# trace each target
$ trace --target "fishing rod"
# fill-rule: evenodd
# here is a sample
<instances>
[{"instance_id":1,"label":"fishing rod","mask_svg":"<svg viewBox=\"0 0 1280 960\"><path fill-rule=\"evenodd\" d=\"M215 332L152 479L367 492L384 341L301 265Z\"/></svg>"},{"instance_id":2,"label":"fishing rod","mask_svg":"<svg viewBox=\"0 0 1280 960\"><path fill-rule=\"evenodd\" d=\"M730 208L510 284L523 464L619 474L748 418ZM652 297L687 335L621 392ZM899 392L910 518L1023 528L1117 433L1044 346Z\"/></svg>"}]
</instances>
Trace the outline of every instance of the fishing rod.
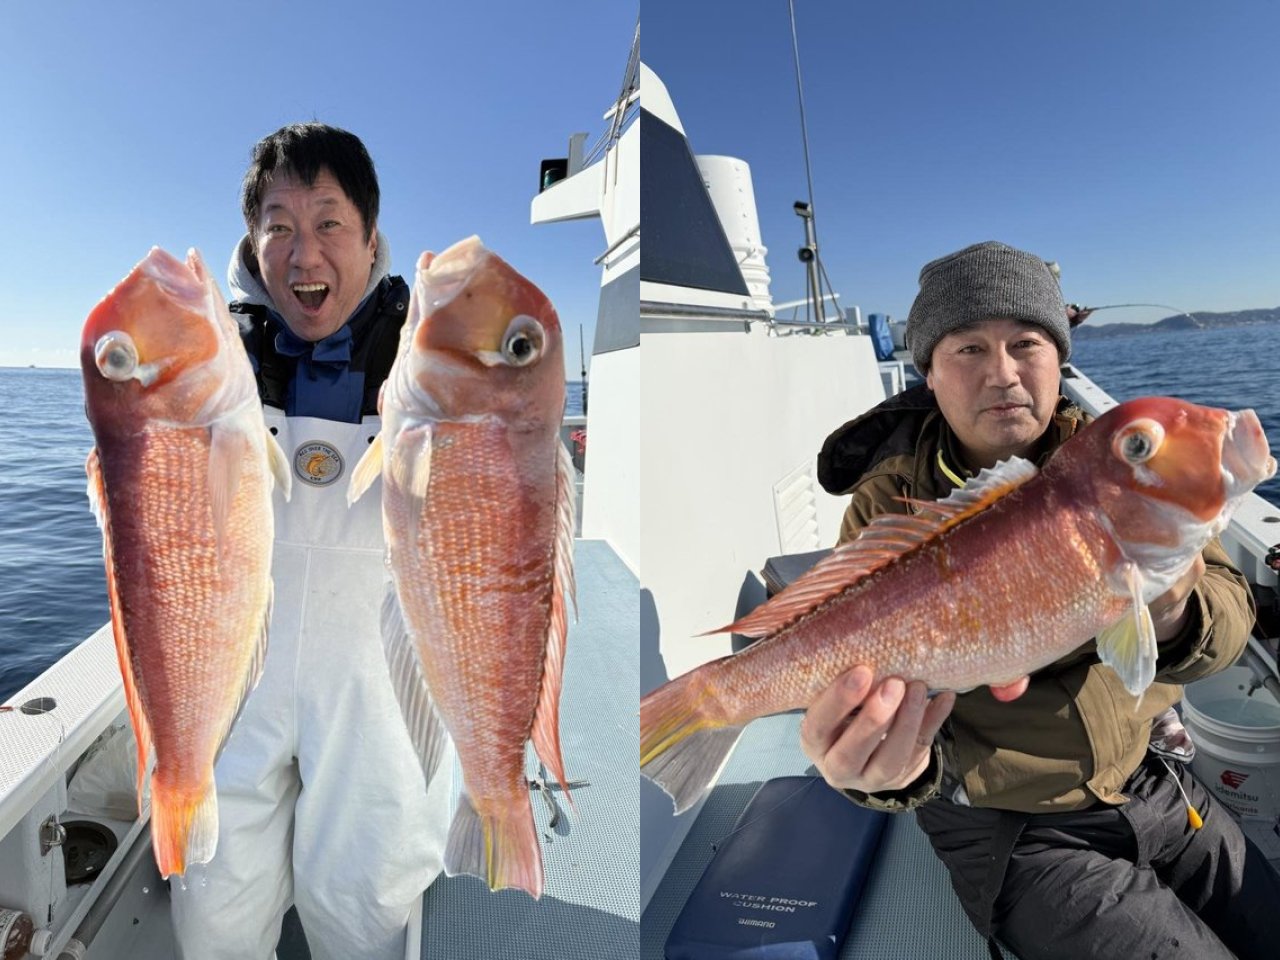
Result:
<instances>
[{"instance_id":1,"label":"fishing rod","mask_svg":"<svg viewBox=\"0 0 1280 960\"><path fill-rule=\"evenodd\" d=\"M1092 307L1074 304L1068 306L1076 311L1077 316L1083 315L1082 319L1071 325L1075 326L1083 322L1091 314L1100 310L1127 308L1157 308L1172 311L1174 315L1186 316L1198 324L1200 322L1194 315L1189 312L1170 305L1154 303L1124 303Z\"/></svg>"}]
</instances>

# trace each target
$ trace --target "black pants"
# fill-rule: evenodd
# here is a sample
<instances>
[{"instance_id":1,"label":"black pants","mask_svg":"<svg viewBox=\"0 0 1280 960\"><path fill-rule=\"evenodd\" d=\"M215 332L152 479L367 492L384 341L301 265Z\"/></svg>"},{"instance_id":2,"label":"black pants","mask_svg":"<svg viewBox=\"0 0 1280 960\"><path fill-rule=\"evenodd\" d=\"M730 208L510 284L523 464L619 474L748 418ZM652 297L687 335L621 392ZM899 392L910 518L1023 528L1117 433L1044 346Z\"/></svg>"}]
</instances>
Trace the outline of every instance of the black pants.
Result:
<instances>
[{"instance_id":1,"label":"black pants","mask_svg":"<svg viewBox=\"0 0 1280 960\"><path fill-rule=\"evenodd\" d=\"M1276 960L1280 955L1280 878L1220 804L1177 763L1173 768L1205 823L1199 831L1190 828L1184 804L1169 771L1151 757L1132 775L1124 791L1131 801L1120 808L1101 806L1071 814L1015 815L933 801L918 810L918 820L951 874L952 883L971 919L983 935L993 934L1020 958L1155 960L1176 957L1186 960ZM1013 842L998 894L985 888L1000 866L992 860L993 841L1001 832ZM1011 817L1018 821L1015 831L999 825Z\"/></svg>"}]
</instances>

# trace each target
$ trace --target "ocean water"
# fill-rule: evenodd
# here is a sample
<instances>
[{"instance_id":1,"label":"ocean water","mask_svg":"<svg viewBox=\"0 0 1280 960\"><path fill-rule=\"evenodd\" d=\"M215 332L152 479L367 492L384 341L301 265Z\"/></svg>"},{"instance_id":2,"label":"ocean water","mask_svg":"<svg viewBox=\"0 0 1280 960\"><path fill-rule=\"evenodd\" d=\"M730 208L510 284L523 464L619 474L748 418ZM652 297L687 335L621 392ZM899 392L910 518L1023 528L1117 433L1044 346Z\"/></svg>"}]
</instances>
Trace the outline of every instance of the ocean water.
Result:
<instances>
[{"instance_id":1,"label":"ocean water","mask_svg":"<svg viewBox=\"0 0 1280 960\"><path fill-rule=\"evenodd\" d=\"M6 412L0 420L0 703L32 680L109 619L100 533L88 506L84 462L94 440L84 414L81 375L79 370L0 368L0 408ZM581 383L568 383L567 412L581 413Z\"/></svg>"}]
</instances>

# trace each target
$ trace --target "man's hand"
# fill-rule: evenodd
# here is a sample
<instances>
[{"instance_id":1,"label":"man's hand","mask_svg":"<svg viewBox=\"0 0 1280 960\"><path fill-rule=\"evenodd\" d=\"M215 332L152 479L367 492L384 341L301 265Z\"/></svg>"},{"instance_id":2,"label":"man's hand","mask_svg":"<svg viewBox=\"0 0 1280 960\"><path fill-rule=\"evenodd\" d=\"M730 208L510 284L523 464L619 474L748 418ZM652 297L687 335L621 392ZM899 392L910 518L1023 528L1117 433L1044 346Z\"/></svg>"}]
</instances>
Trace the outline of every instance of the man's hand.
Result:
<instances>
[{"instance_id":1,"label":"man's hand","mask_svg":"<svg viewBox=\"0 0 1280 960\"><path fill-rule=\"evenodd\" d=\"M871 793L904 788L920 777L929 765L933 738L955 704L955 692L942 692L929 701L924 682L888 677L872 689L872 670L858 665L835 680L811 705L800 728L802 750L832 787ZM993 695L999 700L1011 700L1024 693L1029 678L1023 677L1010 684L992 688Z\"/></svg>"},{"instance_id":2,"label":"man's hand","mask_svg":"<svg viewBox=\"0 0 1280 960\"><path fill-rule=\"evenodd\" d=\"M1189 570L1164 593L1149 604L1149 608L1158 642L1164 642L1173 638L1185 625L1188 614L1187 605L1193 589L1205 572L1205 563L1202 555L1197 555Z\"/></svg>"},{"instance_id":3,"label":"man's hand","mask_svg":"<svg viewBox=\"0 0 1280 960\"><path fill-rule=\"evenodd\" d=\"M872 670L859 665L835 680L811 705L800 728L802 749L828 783L838 789L854 789L867 792L901 789L917 779L928 766L933 737L954 705L955 693L943 692L927 702L925 684L917 680L905 685L899 677L886 678L872 690Z\"/></svg>"}]
</instances>

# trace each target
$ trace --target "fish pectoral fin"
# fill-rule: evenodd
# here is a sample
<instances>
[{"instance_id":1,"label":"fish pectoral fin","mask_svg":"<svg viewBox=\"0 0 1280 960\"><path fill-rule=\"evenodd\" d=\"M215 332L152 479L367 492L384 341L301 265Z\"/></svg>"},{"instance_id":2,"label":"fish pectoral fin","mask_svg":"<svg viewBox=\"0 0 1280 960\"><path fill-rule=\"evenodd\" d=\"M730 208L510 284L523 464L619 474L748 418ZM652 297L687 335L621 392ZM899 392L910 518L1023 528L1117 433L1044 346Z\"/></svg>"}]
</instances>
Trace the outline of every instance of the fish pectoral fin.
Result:
<instances>
[{"instance_id":1,"label":"fish pectoral fin","mask_svg":"<svg viewBox=\"0 0 1280 960\"><path fill-rule=\"evenodd\" d=\"M105 529L105 516L104 512L106 501L99 454L95 445L88 455L85 466L87 478L87 493L91 510L100 529Z\"/></svg>"},{"instance_id":2,"label":"fish pectoral fin","mask_svg":"<svg viewBox=\"0 0 1280 960\"><path fill-rule=\"evenodd\" d=\"M1158 651L1154 625L1149 611L1142 598L1143 578L1136 565L1127 562L1119 574L1130 596L1131 609L1116 622L1099 633L1097 643L1100 660L1115 671L1129 692L1140 699L1146 689L1154 680Z\"/></svg>"},{"instance_id":3,"label":"fish pectoral fin","mask_svg":"<svg viewBox=\"0 0 1280 960\"><path fill-rule=\"evenodd\" d=\"M272 435L269 428L266 432L266 448L270 473L286 501L290 501L292 485L292 474L287 457L276 438Z\"/></svg>"},{"instance_id":4,"label":"fish pectoral fin","mask_svg":"<svg viewBox=\"0 0 1280 960\"><path fill-rule=\"evenodd\" d=\"M382 639L392 685L411 741L420 761L426 782L430 783L439 769L450 739L448 731L432 700L416 646L409 632L394 584L388 583L381 610Z\"/></svg>"},{"instance_id":5,"label":"fish pectoral fin","mask_svg":"<svg viewBox=\"0 0 1280 960\"><path fill-rule=\"evenodd\" d=\"M210 426L210 446L208 464L208 485L214 530L219 545L224 545L232 506L239 487L244 458L250 450L250 439L235 422L218 421Z\"/></svg>"},{"instance_id":6,"label":"fish pectoral fin","mask_svg":"<svg viewBox=\"0 0 1280 960\"><path fill-rule=\"evenodd\" d=\"M387 466L391 482L408 495L419 500L426 498L430 483L433 437L433 430L429 422L400 431L396 439Z\"/></svg>"},{"instance_id":7,"label":"fish pectoral fin","mask_svg":"<svg viewBox=\"0 0 1280 960\"><path fill-rule=\"evenodd\" d=\"M382 471L383 459L383 434L379 431L357 464L351 478L346 496L348 505L354 504L372 485Z\"/></svg>"}]
</instances>

